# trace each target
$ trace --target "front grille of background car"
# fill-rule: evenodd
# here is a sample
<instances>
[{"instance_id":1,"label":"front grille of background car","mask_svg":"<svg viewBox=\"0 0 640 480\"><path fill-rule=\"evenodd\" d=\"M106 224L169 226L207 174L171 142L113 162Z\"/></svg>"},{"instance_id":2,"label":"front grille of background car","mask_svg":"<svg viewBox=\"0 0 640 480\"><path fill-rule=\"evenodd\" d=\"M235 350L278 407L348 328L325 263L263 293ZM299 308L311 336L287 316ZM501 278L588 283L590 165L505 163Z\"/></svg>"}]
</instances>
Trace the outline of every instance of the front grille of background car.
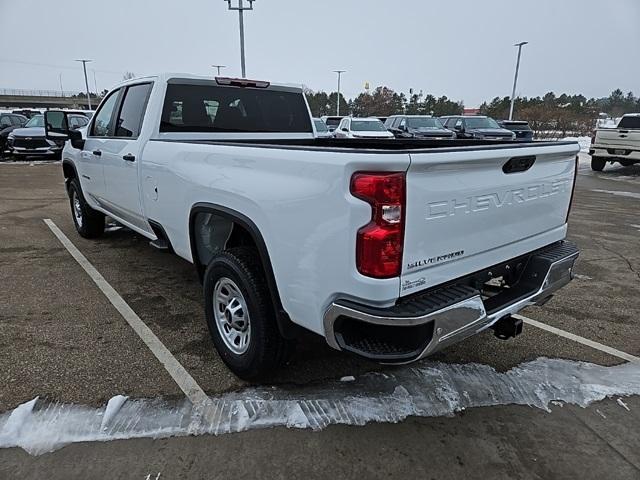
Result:
<instances>
[{"instance_id":1,"label":"front grille of background car","mask_svg":"<svg viewBox=\"0 0 640 480\"><path fill-rule=\"evenodd\" d=\"M50 146L44 137L35 137L28 140L27 137L14 137L13 147L26 148L30 149L37 148L46 147Z\"/></svg>"}]
</instances>

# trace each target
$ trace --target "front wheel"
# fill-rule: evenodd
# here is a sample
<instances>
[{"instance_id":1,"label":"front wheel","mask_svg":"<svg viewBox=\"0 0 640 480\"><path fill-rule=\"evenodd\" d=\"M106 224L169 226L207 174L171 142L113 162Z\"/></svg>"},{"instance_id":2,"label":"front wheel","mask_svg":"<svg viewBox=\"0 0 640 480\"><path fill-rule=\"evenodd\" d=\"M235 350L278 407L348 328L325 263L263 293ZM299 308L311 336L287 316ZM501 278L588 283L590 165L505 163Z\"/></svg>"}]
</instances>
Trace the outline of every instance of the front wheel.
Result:
<instances>
[{"instance_id":1,"label":"front wheel","mask_svg":"<svg viewBox=\"0 0 640 480\"><path fill-rule=\"evenodd\" d=\"M283 338L279 332L274 310L260 259L256 250L248 247L236 247L223 252L215 257L207 267L204 278L205 313L211 337L220 357L230 370L242 379L253 380L263 377L285 362L293 344Z\"/></svg>"},{"instance_id":2,"label":"front wheel","mask_svg":"<svg viewBox=\"0 0 640 480\"><path fill-rule=\"evenodd\" d=\"M100 236L104 233L105 225L105 215L91 208L86 201L82 193L79 181L74 179L70 182L68 191L70 200L72 215L75 227L78 233L85 238L96 238Z\"/></svg>"},{"instance_id":3,"label":"front wheel","mask_svg":"<svg viewBox=\"0 0 640 480\"><path fill-rule=\"evenodd\" d=\"M604 168L606 164L606 160L604 158L600 157L592 156L591 163L591 167L593 171L602 171Z\"/></svg>"}]
</instances>

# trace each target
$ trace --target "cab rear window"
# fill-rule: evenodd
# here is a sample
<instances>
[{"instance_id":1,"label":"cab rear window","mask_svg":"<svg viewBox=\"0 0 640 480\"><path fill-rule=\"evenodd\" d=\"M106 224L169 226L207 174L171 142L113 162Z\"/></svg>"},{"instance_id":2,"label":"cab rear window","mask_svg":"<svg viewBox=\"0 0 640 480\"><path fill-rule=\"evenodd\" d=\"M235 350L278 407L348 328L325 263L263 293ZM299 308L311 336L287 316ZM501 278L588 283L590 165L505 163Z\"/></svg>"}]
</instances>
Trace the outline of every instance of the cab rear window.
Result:
<instances>
[{"instance_id":1,"label":"cab rear window","mask_svg":"<svg viewBox=\"0 0 640 480\"><path fill-rule=\"evenodd\" d=\"M622 118L618 125L618 128L625 129L640 129L640 116L627 116Z\"/></svg>"},{"instance_id":2,"label":"cab rear window","mask_svg":"<svg viewBox=\"0 0 640 480\"><path fill-rule=\"evenodd\" d=\"M252 88L227 87L215 85L178 84L168 84L163 109L160 132L234 132L257 133L311 133L312 129L310 116L302 93Z\"/></svg>"}]
</instances>

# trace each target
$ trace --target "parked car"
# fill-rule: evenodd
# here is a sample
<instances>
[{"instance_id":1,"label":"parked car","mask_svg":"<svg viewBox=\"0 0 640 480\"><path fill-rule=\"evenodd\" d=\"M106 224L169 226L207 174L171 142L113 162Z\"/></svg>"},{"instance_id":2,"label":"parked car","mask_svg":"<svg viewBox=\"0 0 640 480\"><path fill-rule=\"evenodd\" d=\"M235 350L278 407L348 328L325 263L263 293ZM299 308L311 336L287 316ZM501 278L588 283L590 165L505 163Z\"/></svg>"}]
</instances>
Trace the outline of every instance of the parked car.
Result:
<instances>
[{"instance_id":1,"label":"parked car","mask_svg":"<svg viewBox=\"0 0 640 480\"><path fill-rule=\"evenodd\" d=\"M321 119L317 118L313 118L313 120L315 131L315 136L318 138L330 138L334 136L329 130L325 123Z\"/></svg>"},{"instance_id":2,"label":"parked car","mask_svg":"<svg viewBox=\"0 0 640 480\"><path fill-rule=\"evenodd\" d=\"M467 139L504 140L513 140L517 137L514 132L500 127L494 119L484 116L445 116L440 118L444 123L445 127L455 132L458 138Z\"/></svg>"},{"instance_id":3,"label":"parked car","mask_svg":"<svg viewBox=\"0 0 640 480\"><path fill-rule=\"evenodd\" d=\"M533 137L534 133L531 129L527 121L506 120L498 121L499 126L510 131L514 132L516 136L515 140L520 141L533 141Z\"/></svg>"},{"instance_id":4,"label":"parked car","mask_svg":"<svg viewBox=\"0 0 640 480\"><path fill-rule=\"evenodd\" d=\"M589 152L591 156L591 166L594 171L602 171L607 162L618 162L624 166L629 166L636 163L640 163L640 113L625 114L619 122L616 128L600 128L596 129L594 138L591 146Z\"/></svg>"},{"instance_id":5,"label":"parked car","mask_svg":"<svg viewBox=\"0 0 640 480\"><path fill-rule=\"evenodd\" d=\"M73 110L71 109L67 109L69 110L64 110L69 113L73 113L85 116L89 119L92 117L95 112L94 110L87 110L77 109Z\"/></svg>"},{"instance_id":6,"label":"parked car","mask_svg":"<svg viewBox=\"0 0 640 480\"><path fill-rule=\"evenodd\" d=\"M395 115L388 118L385 127L397 138L416 138L440 140L449 139L455 139L456 135L452 130L446 129L440 119L435 117L423 115Z\"/></svg>"},{"instance_id":7,"label":"parked car","mask_svg":"<svg viewBox=\"0 0 640 480\"><path fill-rule=\"evenodd\" d=\"M385 363L412 362L492 326L501 339L520 334L522 322L510 316L528 305L545 303L553 293L571 280L578 247L565 240L576 171L577 142L482 142L459 149L423 148L421 142L364 138L329 142L316 138L302 88L245 80L167 74L122 82L107 95L87 127L86 137L65 127L65 112L45 112L49 140L66 140L62 166L73 221L80 236L94 239L105 231L105 215L194 264L203 282L205 314L212 340L225 364L240 377L251 379L265 375L286 361L293 342L304 328L324 337L331 347ZM349 123L373 120L348 119Z\"/></svg>"},{"instance_id":8,"label":"parked car","mask_svg":"<svg viewBox=\"0 0 640 480\"><path fill-rule=\"evenodd\" d=\"M331 133L333 133L344 117L342 116L320 116L321 120L325 123L328 129Z\"/></svg>"},{"instance_id":9,"label":"parked car","mask_svg":"<svg viewBox=\"0 0 640 480\"><path fill-rule=\"evenodd\" d=\"M65 142L52 140L45 138L44 115L40 114L33 117L25 124L23 128L15 128L8 136L7 145L11 154L21 156L44 156L60 158L64 143ZM90 120L86 116L77 114L68 114L69 128L73 130L86 126Z\"/></svg>"},{"instance_id":10,"label":"parked car","mask_svg":"<svg viewBox=\"0 0 640 480\"><path fill-rule=\"evenodd\" d=\"M12 113L22 115L28 118L29 119L37 115L39 115L43 113L39 110L29 109L16 109L18 110L13 110Z\"/></svg>"},{"instance_id":11,"label":"parked car","mask_svg":"<svg viewBox=\"0 0 640 480\"><path fill-rule=\"evenodd\" d=\"M6 112L0 112L0 156L1 158L7 149L7 140L10 133L15 129L23 127L28 122L28 118L22 115Z\"/></svg>"},{"instance_id":12,"label":"parked car","mask_svg":"<svg viewBox=\"0 0 640 480\"><path fill-rule=\"evenodd\" d=\"M394 138L394 135L386 129L384 125L379 119L374 117L366 118L360 118L344 117L341 121L334 133L336 138L371 138L390 139Z\"/></svg>"}]
</instances>

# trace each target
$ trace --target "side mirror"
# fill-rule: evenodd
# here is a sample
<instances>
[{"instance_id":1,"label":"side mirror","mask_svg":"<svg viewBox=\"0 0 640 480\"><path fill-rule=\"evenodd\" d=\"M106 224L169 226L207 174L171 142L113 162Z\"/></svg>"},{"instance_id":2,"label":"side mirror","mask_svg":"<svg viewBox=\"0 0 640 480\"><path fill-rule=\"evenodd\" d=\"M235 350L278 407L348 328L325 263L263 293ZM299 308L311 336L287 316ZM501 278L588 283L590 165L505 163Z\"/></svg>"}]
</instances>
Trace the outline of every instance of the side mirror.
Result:
<instances>
[{"instance_id":1,"label":"side mirror","mask_svg":"<svg viewBox=\"0 0 640 480\"><path fill-rule=\"evenodd\" d=\"M346 132L350 131L345 127L344 127L340 129L342 130L340 131Z\"/></svg>"},{"instance_id":2,"label":"side mirror","mask_svg":"<svg viewBox=\"0 0 640 480\"><path fill-rule=\"evenodd\" d=\"M66 112L60 111L47 111L44 113L45 133L46 138L52 140L65 140L69 138L69 131L70 131Z\"/></svg>"},{"instance_id":3,"label":"side mirror","mask_svg":"<svg viewBox=\"0 0 640 480\"><path fill-rule=\"evenodd\" d=\"M68 137L73 148L80 149L80 150L84 149L85 140L82 137L82 132L77 129L69 131Z\"/></svg>"},{"instance_id":4,"label":"side mirror","mask_svg":"<svg viewBox=\"0 0 640 480\"><path fill-rule=\"evenodd\" d=\"M45 138L56 141L65 140L69 139L73 147L79 149L83 149L84 143L81 132L69 128L67 112L53 110L44 112L45 134Z\"/></svg>"}]
</instances>

